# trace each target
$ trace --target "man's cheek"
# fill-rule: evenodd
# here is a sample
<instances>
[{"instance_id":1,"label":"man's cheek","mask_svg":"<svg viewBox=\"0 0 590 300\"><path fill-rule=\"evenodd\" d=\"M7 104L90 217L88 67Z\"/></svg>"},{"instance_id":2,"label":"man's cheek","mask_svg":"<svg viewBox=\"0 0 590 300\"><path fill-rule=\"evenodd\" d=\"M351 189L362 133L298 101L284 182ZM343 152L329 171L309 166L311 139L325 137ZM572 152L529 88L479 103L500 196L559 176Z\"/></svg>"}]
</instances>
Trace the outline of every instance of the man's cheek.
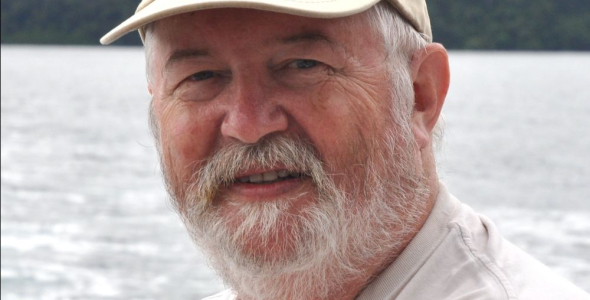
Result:
<instances>
[{"instance_id":1,"label":"man's cheek","mask_svg":"<svg viewBox=\"0 0 590 300\"><path fill-rule=\"evenodd\" d=\"M204 139L198 135L199 132L195 129L190 117L186 114L177 114L176 116L167 118L163 123L161 134L162 145L163 151L166 151L170 160L175 162L176 165L181 164L177 167L187 166L192 163L201 160L204 155L204 150L200 143Z\"/></svg>"}]
</instances>

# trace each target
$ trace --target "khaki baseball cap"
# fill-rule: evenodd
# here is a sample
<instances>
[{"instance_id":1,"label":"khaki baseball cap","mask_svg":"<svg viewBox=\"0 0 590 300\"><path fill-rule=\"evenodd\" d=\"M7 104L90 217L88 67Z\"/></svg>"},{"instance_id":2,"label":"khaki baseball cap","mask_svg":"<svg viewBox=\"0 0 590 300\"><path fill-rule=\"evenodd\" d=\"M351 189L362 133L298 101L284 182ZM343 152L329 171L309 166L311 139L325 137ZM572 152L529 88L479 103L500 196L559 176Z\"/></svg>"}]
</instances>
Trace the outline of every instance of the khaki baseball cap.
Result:
<instances>
[{"instance_id":1,"label":"khaki baseball cap","mask_svg":"<svg viewBox=\"0 0 590 300\"><path fill-rule=\"evenodd\" d=\"M101 44L106 45L111 43L130 32L138 29L143 41L144 35L142 28L146 25L157 20L179 14L200 10L219 8L243 8L256 9L316 18L332 18L350 16L366 10L376 4L380 0L142 0L133 16L129 18L101 38ZM431 42L432 36L429 17L425 0L387 0L417 31L425 35Z\"/></svg>"}]
</instances>

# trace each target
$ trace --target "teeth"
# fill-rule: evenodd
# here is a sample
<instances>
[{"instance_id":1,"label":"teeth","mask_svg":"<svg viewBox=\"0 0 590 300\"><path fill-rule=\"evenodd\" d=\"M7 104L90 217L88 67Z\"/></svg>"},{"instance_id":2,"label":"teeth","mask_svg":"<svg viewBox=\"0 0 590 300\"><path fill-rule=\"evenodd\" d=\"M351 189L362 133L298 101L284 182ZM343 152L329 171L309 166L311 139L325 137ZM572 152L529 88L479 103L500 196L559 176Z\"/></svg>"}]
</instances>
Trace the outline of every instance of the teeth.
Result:
<instances>
[{"instance_id":1,"label":"teeth","mask_svg":"<svg viewBox=\"0 0 590 300\"><path fill-rule=\"evenodd\" d=\"M294 172L290 172L286 170L282 170L278 171L273 171L262 173L260 173L249 176L238 178L237 180L242 183L246 183L250 182L253 183L268 182L272 182L280 178L286 178L291 177L293 178L300 177L300 173Z\"/></svg>"},{"instance_id":2,"label":"teeth","mask_svg":"<svg viewBox=\"0 0 590 300\"><path fill-rule=\"evenodd\" d=\"M263 180L263 174L259 173L259 174L252 175L248 177L250 181L251 182L255 183L262 182Z\"/></svg>"},{"instance_id":3,"label":"teeth","mask_svg":"<svg viewBox=\"0 0 590 300\"><path fill-rule=\"evenodd\" d=\"M278 177L278 176L277 172L273 171L271 172L266 172L262 174L263 176L263 180L266 181L273 181L277 179Z\"/></svg>"}]
</instances>

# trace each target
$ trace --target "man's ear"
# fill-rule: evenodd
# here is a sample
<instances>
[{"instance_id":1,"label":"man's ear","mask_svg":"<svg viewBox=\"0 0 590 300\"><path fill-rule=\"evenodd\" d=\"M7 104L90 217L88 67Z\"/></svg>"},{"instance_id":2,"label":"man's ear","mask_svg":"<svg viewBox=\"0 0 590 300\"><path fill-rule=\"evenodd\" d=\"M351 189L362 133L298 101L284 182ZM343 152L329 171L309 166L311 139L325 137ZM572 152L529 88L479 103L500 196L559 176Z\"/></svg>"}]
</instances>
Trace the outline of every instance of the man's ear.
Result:
<instances>
[{"instance_id":1,"label":"man's ear","mask_svg":"<svg viewBox=\"0 0 590 300\"><path fill-rule=\"evenodd\" d=\"M412 118L413 128L414 134L419 147L423 149L430 143L432 130L435 126L440 114L448 89L450 81L450 74L447 50L440 44L432 43L413 54L411 65L411 73L415 98L415 105Z\"/></svg>"}]
</instances>

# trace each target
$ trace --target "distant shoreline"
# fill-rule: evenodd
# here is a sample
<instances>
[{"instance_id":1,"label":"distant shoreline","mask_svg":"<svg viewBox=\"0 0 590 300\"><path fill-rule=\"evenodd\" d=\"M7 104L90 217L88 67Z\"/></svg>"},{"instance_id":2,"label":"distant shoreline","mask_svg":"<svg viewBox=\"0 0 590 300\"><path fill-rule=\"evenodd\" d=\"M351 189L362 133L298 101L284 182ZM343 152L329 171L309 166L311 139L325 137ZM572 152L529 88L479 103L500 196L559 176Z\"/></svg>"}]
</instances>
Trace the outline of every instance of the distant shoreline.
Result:
<instances>
[{"instance_id":1,"label":"distant shoreline","mask_svg":"<svg viewBox=\"0 0 590 300\"><path fill-rule=\"evenodd\" d=\"M588 19L590 15L590 1L582 0L489 1L454 0L456 1L428 1L428 8L435 41L452 50L547 51L590 51L590 30L588 30ZM5 44L66 45L99 45L99 38L133 14L139 0L112 0L90 1L64 0L25 0L11 1L1 1L2 13L0 43ZM137 33L129 33L114 43L116 45L141 46L141 40Z\"/></svg>"},{"instance_id":2,"label":"distant shoreline","mask_svg":"<svg viewBox=\"0 0 590 300\"><path fill-rule=\"evenodd\" d=\"M1 43L0 46L5 47L39 47L56 48L60 47L69 48L81 48L88 47L86 48L122 49L126 48L133 49L143 49L143 45L112 45L106 46L98 44L48 44L42 43L38 44L30 43ZM590 50L546 50L542 49L538 50L514 49L513 50L491 49L459 49L447 48L448 52L467 53L471 52L476 53L503 53L501 52L510 53L525 53L536 54L553 53L557 54L561 53L566 54L590 54Z\"/></svg>"}]
</instances>

